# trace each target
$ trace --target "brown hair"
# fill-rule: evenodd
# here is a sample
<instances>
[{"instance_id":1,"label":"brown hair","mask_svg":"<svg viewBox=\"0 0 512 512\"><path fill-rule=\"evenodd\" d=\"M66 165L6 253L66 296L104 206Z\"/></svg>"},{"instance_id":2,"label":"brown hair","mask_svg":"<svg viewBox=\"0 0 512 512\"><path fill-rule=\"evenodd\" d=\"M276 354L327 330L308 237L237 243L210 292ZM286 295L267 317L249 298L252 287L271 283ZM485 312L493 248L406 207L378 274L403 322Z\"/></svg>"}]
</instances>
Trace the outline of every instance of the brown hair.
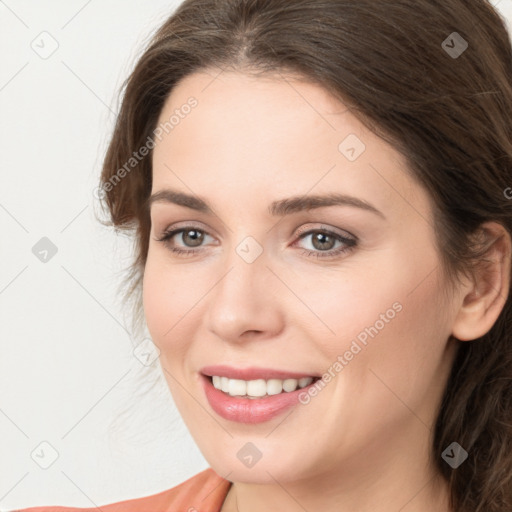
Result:
<instances>
[{"instance_id":1,"label":"brown hair","mask_svg":"<svg viewBox=\"0 0 512 512\"><path fill-rule=\"evenodd\" d=\"M227 67L255 74L289 72L321 85L348 106L361 121L405 156L412 176L426 188L435 205L435 230L447 282L454 284L460 275L470 273L475 263L483 259L486 249L470 243L482 222L496 220L512 233L512 204L504 192L512 183L512 49L504 20L486 0L185 0L159 29L123 86L124 98L105 159L100 182L112 226L135 233L135 258L127 273L125 296L134 300L134 327L142 322L141 289L151 226L147 203L152 183L151 153L127 171L126 161L151 138L166 99L178 81L195 71ZM509 296L505 306L491 330L476 341L461 342L438 415L433 437L432 456L441 474L449 483L453 509L462 512L512 512L512 304ZM453 470L440 455L455 440L469 453L468 460Z\"/></svg>"}]
</instances>

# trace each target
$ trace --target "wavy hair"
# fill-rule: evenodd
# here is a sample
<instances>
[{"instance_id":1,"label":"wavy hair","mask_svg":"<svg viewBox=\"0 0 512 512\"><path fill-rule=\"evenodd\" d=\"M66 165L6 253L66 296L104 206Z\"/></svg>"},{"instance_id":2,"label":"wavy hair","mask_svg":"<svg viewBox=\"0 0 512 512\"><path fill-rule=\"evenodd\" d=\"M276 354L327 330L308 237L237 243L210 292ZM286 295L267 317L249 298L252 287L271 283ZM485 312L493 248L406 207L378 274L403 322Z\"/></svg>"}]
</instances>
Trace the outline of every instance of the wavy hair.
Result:
<instances>
[{"instance_id":1,"label":"wavy hair","mask_svg":"<svg viewBox=\"0 0 512 512\"><path fill-rule=\"evenodd\" d=\"M497 221L512 233L512 202L504 191L512 185L512 48L505 21L487 0L184 0L156 32L121 89L122 103L105 157L101 177L102 205L108 213L108 224L134 237L134 259L126 273L124 296L133 301L133 330L138 330L143 322L141 287L148 248L151 224L147 203L152 183L151 151L127 172L126 163L152 137L165 101L178 81L196 71L225 67L256 74L292 73L325 88L347 105L361 122L405 156L412 177L426 189L434 203L436 240L447 282L455 284L459 276L470 274L485 255L485 247L474 244L474 235L485 221ZM492 329L478 340L461 342L439 410L432 438L431 456L449 485L452 508L461 512L512 512L512 308L510 296ZM442 451L455 440L468 452L468 459L455 470L442 460Z\"/></svg>"}]
</instances>

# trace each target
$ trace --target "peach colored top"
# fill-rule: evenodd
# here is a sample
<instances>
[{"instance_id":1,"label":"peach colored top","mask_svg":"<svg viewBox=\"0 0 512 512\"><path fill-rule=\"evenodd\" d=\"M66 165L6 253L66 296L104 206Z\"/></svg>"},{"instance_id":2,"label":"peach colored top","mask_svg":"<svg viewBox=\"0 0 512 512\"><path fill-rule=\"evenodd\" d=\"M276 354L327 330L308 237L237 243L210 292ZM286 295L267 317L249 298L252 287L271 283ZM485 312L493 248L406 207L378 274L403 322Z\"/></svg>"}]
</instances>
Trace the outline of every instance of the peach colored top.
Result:
<instances>
[{"instance_id":1,"label":"peach colored top","mask_svg":"<svg viewBox=\"0 0 512 512\"><path fill-rule=\"evenodd\" d=\"M156 494L141 498L132 499L91 508L77 508L61 506L42 506L16 510L11 512L96 512L100 511L105 512L219 512L231 485L231 482L221 477L210 467L173 488Z\"/></svg>"}]
</instances>

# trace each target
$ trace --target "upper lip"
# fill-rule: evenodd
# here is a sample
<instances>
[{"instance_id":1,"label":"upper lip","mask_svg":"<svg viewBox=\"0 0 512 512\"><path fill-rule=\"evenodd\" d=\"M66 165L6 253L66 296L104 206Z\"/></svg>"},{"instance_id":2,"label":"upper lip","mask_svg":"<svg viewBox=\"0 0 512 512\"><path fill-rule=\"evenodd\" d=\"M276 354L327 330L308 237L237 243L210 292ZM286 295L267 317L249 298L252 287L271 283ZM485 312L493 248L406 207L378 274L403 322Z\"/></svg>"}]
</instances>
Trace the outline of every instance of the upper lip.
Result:
<instances>
[{"instance_id":1,"label":"upper lip","mask_svg":"<svg viewBox=\"0 0 512 512\"><path fill-rule=\"evenodd\" d=\"M277 370L269 368L256 367L240 368L231 367L226 365L211 365L201 368L200 372L204 375L209 376L214 376L227 377L231 379L250 380L265 379L263 380L276 379L284 380L287 379L299 379L305 377L317 377L319 376L306 372L294 372L283 370Z\"/></svg>"}]
</instances>

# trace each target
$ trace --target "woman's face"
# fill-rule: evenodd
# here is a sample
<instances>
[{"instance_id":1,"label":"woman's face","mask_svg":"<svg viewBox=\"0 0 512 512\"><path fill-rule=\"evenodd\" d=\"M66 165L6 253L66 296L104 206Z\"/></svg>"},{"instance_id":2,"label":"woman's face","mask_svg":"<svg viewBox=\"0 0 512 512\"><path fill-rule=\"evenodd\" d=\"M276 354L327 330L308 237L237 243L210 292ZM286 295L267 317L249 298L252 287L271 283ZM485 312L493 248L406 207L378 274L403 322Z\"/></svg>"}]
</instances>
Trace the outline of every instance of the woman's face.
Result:
<instances>
[{"instance_id":1,"label":"woman's face","mask_svg":"<svg viewBox=\"0 0 512 512\"><path fill-rule=\"evenodd\" d=\"M413 467L426 458L430 450L428 440L455 352L455 344L448 341L456 314L455 300L445 298L439 256L436 250L431 204L426 192L408 175L404 158L360 123L345 107L319 86L287 79L252 77L236 72L199 73L188 76L173 90L161 113L153 157L152 203L150 244L144 278L143 300L147 324L176 405L205 458L219 474L233 480L259 483L307 479L335 473L348 479L360 469L385 463L388 469L405 454ZM213 376L227 392L215 389L207 374ZM156 241L174 230L181 230L164 241ZM265 398L233 397L247 393Z\"/></svg>"}]
</instances>

